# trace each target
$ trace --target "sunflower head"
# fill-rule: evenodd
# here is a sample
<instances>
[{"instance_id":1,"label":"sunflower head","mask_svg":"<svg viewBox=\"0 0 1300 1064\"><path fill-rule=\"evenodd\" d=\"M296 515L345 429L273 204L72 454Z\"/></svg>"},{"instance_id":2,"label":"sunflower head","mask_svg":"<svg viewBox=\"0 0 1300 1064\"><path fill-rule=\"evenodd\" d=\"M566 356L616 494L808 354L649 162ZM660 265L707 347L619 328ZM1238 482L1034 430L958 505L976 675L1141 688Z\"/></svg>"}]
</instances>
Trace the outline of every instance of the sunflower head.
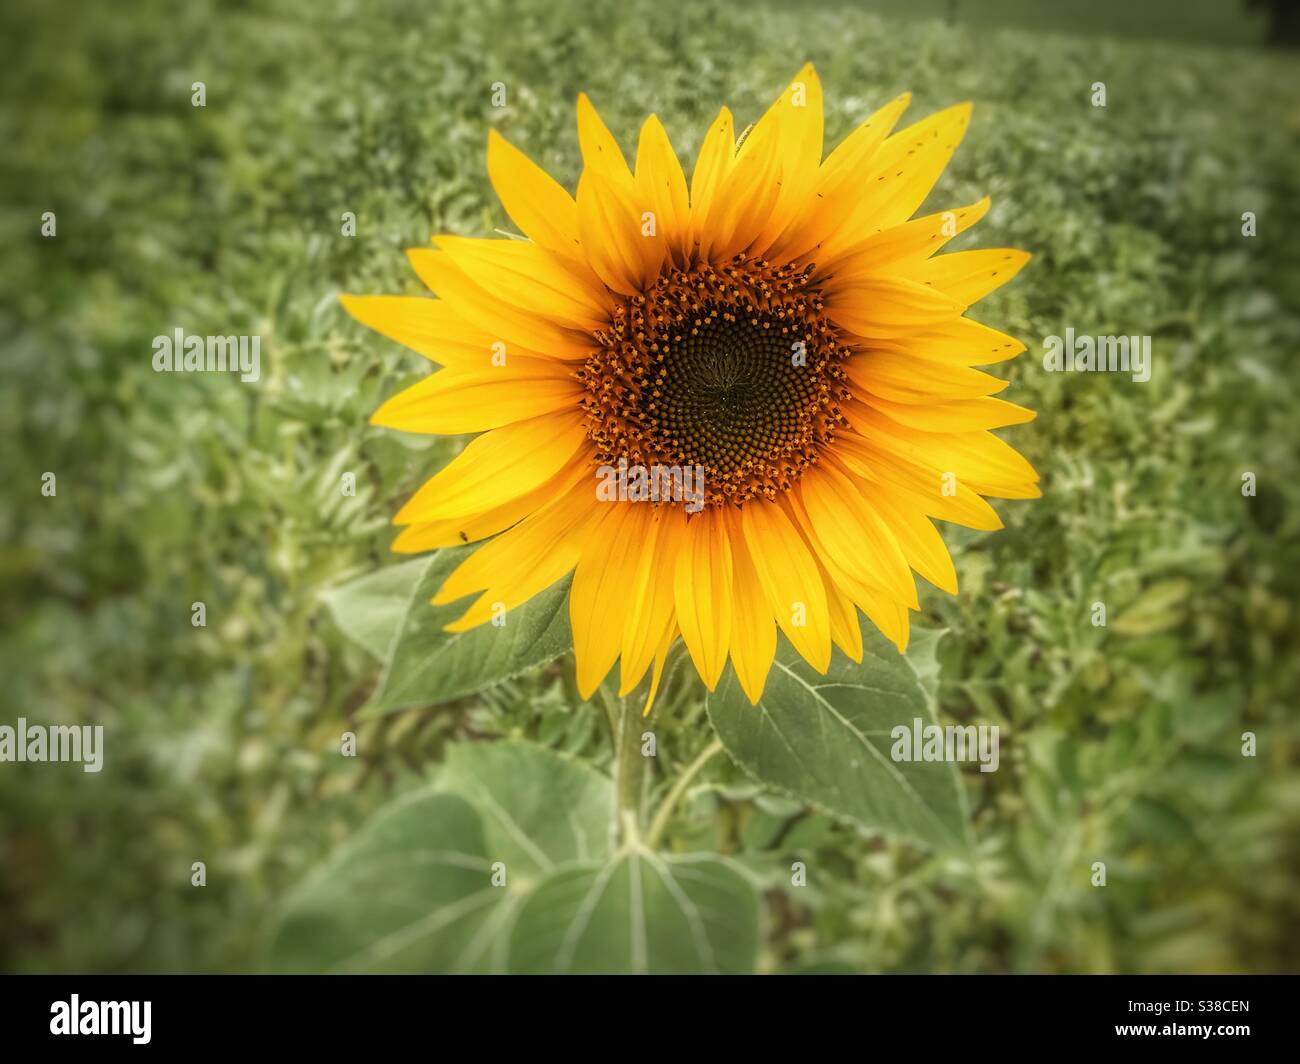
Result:
<instances>
[{"instance_id":1,"label":"sunflower head","mask_svg":"<svg viewBox=\"0 0 1300 1064\"><path fill-rule=\"evenodd\" d=\"M439 297L344 296L350 314L443 367L381 406L373 421L408 432L478 435L400 509L395 550L411 552L487 540L448 577L435 603L475 597L453 629L475 627L573 573L569 599L580 692L589 697L618 660L623 694L652 670L651 699L669 648L680 635L703 681L713 689L729 658L750 701L759 701L781 630L812 668L825 672L834 644L856 661L863 655L858 610L903 651L917 597L913 571L949 593L958 590L953 565L932 518L987 530L1002 524L985 499L1037 497L1033 467L989 430L1029 420L1033 412L993 397L1007 383L972 367L1013 358L1024 345L966 316L969 306L1016 274L1029 255L1008 248L935 254L988 210L988 200L913 219L965 132L971 106L954 106L895 133L907 95L880 108L823 158L822 88L807 65L757 123L739 138L724 107L703 138L689 184L661 123L653 114L642 126L633 167L584 94L576 108L583 170L574 196L493 131L488 137L488 175L523 239L434 238L433 246L408 252L415 273Z\"/></svg>"}]
</instances>

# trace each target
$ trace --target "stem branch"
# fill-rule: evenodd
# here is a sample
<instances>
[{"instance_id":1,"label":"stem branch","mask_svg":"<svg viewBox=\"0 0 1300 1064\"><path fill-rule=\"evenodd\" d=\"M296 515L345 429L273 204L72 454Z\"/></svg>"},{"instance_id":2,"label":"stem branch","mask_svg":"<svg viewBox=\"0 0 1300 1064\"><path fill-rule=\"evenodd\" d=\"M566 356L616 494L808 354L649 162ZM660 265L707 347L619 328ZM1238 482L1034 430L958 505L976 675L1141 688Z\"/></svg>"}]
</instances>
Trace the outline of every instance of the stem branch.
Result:
<instances>
[{"instance_id":1,"label":"stem branch","mask_svg":"<svg viewBox=\"0 0 1300 1064\"><path fill-rule=\"evenodd\" d=\"M675 781L656 812L646 837L647 846L652 849L656 848L671 818L672 813L693 780L707 763L723 749L722 743L715 738L686 768Z\"/></svg>"},{"instance_id":2,"label":"stem branch","mask_svg":"<svg viewBox=\"0 0 1300 1064\"><path fill-rule=\"evenodd\" d=\"M614 777L616 800L617 835L623 844L636 843L640 840L642 793L645 760L641 752L640 727L640 715L637 710L635 699L615 698L602 690L602 695L610 721L614 753Z\"/></svg>"}]
</instances>

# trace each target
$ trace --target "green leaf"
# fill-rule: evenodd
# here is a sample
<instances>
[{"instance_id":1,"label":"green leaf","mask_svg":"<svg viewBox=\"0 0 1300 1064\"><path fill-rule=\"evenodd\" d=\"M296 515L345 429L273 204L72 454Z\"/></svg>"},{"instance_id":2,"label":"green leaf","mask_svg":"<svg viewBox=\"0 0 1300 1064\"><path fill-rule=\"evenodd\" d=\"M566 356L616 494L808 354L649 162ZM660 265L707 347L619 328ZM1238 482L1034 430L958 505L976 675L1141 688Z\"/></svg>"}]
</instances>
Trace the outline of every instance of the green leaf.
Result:
<instances>
[{"instance_id":1,"label":"green leaf","mask_svg":"<svg viewBox=\"0 0 1300 1064\"><path fill-rule=\"evenodd\" d=\"M409 585L384 655L387 663L377 691L361 716L372 717L412 706L442 703L469 695L556 658L572 646L566 605L569 579L562 580L504 616L504 625L485 624L466 633L446 633L444 626L459 617L470 604L470 598L436 608L429 602L451 572L473 548L457 548L439 551L419 562L425 567ZM386 622L372 618L394 616L390 603L376 609L372 603L380 596L372 587L370 596L351 600L371 603L371 619L360 624L349 620L345 628L364 630L369 644L375 644ZM397 576L379 586L390 588L397 583ZM392 568L406 570L408 563Z\"/></svg>"},{"instance_id":2,"label":"green leaf","mask_svg":"<svg viewBox=\"0 0 1300 1064\"><path fill-rule=\"evenodd\" d=\"M269 968L276 972L394 972L407 973L479 970L484 965L498 928L511 909L508 890L491 885L491 862L479 815L470 803L455 795L425 790L396 800L373 817L289 897L269 955Z\"/></svg>"},{"instance_id":3,"label":"green leaf","mask_svg":"<svg viewBox=\"0 0 1300 1064\"><path fill-rule=\"evenodd\" d=\"M612 781L584 765L527 741L454 744L434 786L397 800L378 813L291 895L270 956L274 971L368 971L439 972L503 970L511 924L518 907L542 877L578 863L604 859L609 854L614 803ZM504 885L493 885L493 872L504 873Z\"/></svg>"},{"instance_id":4,"label":"green leaf","mask_svg":"<svg viewBox=\"0 0 1300 1064\"><path fill-rule=\"evenodd\" d=\"M902 724L910 730L918 717L924 726L934 722L933 707L917 671L867 622L861 622L865 656L859 665L836 653L826 676L819 675L782 639L760 704L751 706L730 667L706 705L715 730L731 756L756 780L869 830L877 830L945 850L969 848L965 801L956 769L952 763L891 760L891 729ZM921 668L928 682L937 680L932 643L925 648Z\"/></svg>"},{"instance_id":5,"label":"green leaf","mask_svg":"<svg viewBox=\"0 0 1300 1064\"><path fill-rule=\"evenodd\" d=\"M615 811L612 780L583 764L528 742L460 743L449 749L447 763L439 775L437 788L453 791L472 803L481 814L487 848L494 861L504 861L511 877L548 873L559 865L603 859L609 852Z\"/></svg>"},{"instance_id":6,"label":"green leaf","mask_svg":"<svg viewBox=\"0 0 1300 1064\"><path fill-rule=\"evenodd\" d=\"M949 631L945 628L941 629L932 629L912 626L906 656L906 661L916 675L932 709L937 707L937 702L941 668L937 655L939 644Z\"/></svg>"},{"instance_id":7,"label":"green leaf","mask_svg":"<svg viewBox=\"0 0 1300 1064\"><path fill-rule=\"evenodd\" d=\"M323 592L321 596L339 629L349 638L381 660L385 657L407 609L413 588L417 586L429 564L429 558L418 558L384 568Z\"/></svg>"},{"instance_id":8,"label":"green leaf","mask_svg":"<svg viewBox=\"0 0 1300 1064\"><path fill-rule=\"evenodd\" d=\"M744 974L753 971L759 936L759 897L747 879L724 860L702 855L659 855L635 847L621 852L609 863L569 869L550 875L524 902L515 921L509 949L509 970L520 973Z\"/></svg>"},{"instance_id":9,"label":"green leaf","mask_svg":"<svg viewBox=\"0 0 1300 1064\"><path fill-rule=\"evenodd\" d=\"M707 856L659 856L637 847L609 856L613 784L591 770L528 742L454 746L434 788L397 800L368 822L290 896L270 952L269 967L277 972L466 972L470 971L745 972L753 970L759 935L759 898L748 879L727 862ZM492 886L492 875L504 866L505 886Z\"/></svg>"},{"instance_id":10,"label":"green leaf","mask_svg":"<svg viewBox=\"0 0 1300 1064\"><path fill-rule=\"evenodd\" d=\"M1167 630L1177 626L1182 620L1185 613L1184 603L1190 589L1190 583L1182 578L1157 582L1146 589L1137 601L1112 622L1112 629L1124 635L1143 636Z\"/></svg>"}]
</instances>

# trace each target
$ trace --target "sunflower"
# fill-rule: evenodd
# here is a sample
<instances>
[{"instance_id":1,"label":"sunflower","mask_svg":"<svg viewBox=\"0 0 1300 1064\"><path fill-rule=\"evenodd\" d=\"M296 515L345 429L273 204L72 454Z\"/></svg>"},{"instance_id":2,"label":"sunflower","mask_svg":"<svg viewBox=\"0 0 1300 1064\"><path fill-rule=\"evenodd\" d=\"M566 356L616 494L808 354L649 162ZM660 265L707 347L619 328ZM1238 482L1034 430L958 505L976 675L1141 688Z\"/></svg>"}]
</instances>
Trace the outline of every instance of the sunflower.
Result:
<instances>
[{"instance_id":1,"label":"sunflower","mask_svg":"<svg viewBox=\"0 0 1300 1064\"><path fill-rule=\"evenodd\" d=\"M477 596L450 630L464 631L522 603L572 572L569 600L579 691L588 699L618 661L623 695L651 672L651 700L671 644L680 636L703 682L713 690L729 658L750 702L760 699L781 631L812 668L825 673L835 645L856 662L863 656L858 609L901 650L908 644L908 612L919 607L913 571L946 592L957 592L955 569L931 518L991 531L1002 523L985 498L1037 498L1037 474L1022 456L988 430L1031 420L1033 412L993 396L1008 383L972 367L1012 359L1025 345L963 315L971 304L1015 275L1030 256L1009 248L934 254L987 212L989 200L913 219L965 132L972 108L959 104L893 133L910 96L893 99L824 157L821 86L810 64L739 139L725 107L705 133L689 184L663 126L653 114L642 124L633 168L585 94L577 100L577 123L583 166L575 197L493 130L488 137L487 170L504 209L526 239L442 237L407 254L418 278L439 297L343 296L354 318L443 367L380 406L372 422L411 433L478 434L400 509L395 551L414 552L486 540L446 578L434 604ZM646 479L668 485L673 471L699 471L690 491L645 492ZM612 468L638 491L601 492Z\"/></svg>"}]
</instances>

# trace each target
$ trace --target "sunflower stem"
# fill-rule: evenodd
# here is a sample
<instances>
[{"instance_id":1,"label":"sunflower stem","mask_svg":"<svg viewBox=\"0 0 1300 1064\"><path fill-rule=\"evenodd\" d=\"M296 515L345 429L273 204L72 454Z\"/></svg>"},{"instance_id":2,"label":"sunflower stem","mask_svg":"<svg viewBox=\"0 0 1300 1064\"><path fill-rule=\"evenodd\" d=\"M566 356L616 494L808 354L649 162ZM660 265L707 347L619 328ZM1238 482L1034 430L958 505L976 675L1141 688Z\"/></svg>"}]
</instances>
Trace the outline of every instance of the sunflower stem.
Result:
<instances>
[{"instance_id":1,"label":"sunflower stem","mask_svg":"<svg viewBox=\"0 0 1300 1064\"><path fill-rule=\"evenodd\" d=\"M619 841L624 845L633 845L640 842L641 811L645 760L641 752L640 726L641 718L635 698L616 698L602 687L601 692L611 724L611 734L614 751L614 777L616 801L616 829Z\"/></svg>"}]
</instances>

